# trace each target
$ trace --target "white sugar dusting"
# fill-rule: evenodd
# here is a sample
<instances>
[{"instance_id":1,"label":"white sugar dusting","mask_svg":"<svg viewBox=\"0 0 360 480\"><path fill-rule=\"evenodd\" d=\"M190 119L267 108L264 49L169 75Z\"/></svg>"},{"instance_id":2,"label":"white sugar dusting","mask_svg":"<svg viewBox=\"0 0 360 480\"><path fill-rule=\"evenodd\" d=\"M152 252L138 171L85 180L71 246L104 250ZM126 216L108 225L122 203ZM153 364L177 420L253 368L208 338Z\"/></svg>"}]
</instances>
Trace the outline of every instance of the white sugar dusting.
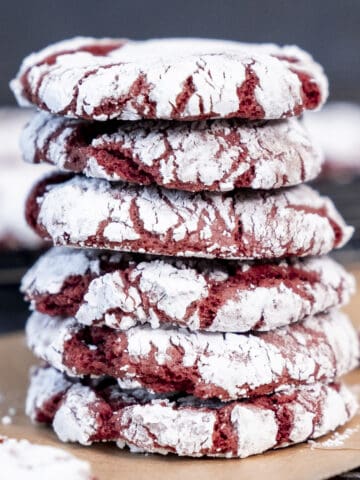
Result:
<instances>
[{"instance_id":1,"label":"white sugar dusting","mask_svg":"<svg viewBox=\"0 0 360 480\"><path fill-rule=\"evenodd\" d=\"M191 194L187 192L122 184L114 185L104 180L77 177L48 187L39 199L40 209L37 219L39 225L43 226L57 245L89 246L122 250L189 256L251 259L258 258L262 259L295 255L299 256L320 255L345 244L352 235L353 229L346 225L330 200L305 185L274 191L270 196L262 192L237 191L231 196L218 193ZM339 241L332 224L337 224L342 234ZM239 238L239 225L241 225L241 237ZM99 229L104 231L99 239Z\"/></svg>"},{"instance_id":2,"label":"white sugar dusting","mask_svg":"<svg viewBox=\"0 0 360 480\"><path fill-rule=\"evenodd\" d=\"M1 474L3 479L24 479L31 480L44 479L61 480L65 479L78 480L93 480L94 478L91 472L90 464L77 458L61 449L43 445L33 444L24 439L18 440L0 437L0 452Z\"/></svg>"},{"instance_id":3,"label":"white sugar dusting","mask_svg":"<svg viewBox=\"0 0 360 480\"><path fill-rule=\"evenodd\" d=\"M132 388L141 386L141 373L136 377L129 365L136 366L136 371L141 372L142 367L151 361L170 370L174 376L193 368L195 373L193 380L194 395L212 397L214 389L221 389L217 396L224 400L236 399L245 396L263 386L275 384L274 389L285 389L284 375L287 383L312 383L316 381L334 381L335 377L346 373L357 365L359 356L359 343L356 331L347 317L335 309L328 313L306 318L302 324L296 324L256 335L246 334L191 332L181 329L153 329L147 326L139 326L131 328L127 331L118 333L118 341L126 342L126 359L119 363L112 375L121 379L124 388ZM27 337L28 345L39 358L45 360L58 369L72 376L80 375L70 366L65 365L63 357L65 341L71 339L81 327L74 319L53 318L39 313L33 313L27 323ZM120 359L123 353L115 346L111 354ZM103 375L108 367L107 363L103 362ZM165 382L160 373L159 381Z\"/></svg>"},{"instance_id":4,"label":"white sugar dusting","mask_svg":"<svg viewBox=\"0 0 360 480\"><path fill-rule=\"evenodd\" d=\"M302 442L333 430L343 424L353 416L355 400L344 385L331 386L320 383L304 386L288 388L279 402L275 401L271 408L252 400L235 402L231 405L215 401L197 403L193 397L185 396L177 403L163 395L157 398L147 395L146 391L128 392L121 391L114 385L109 397L120 400L121 407L110 406L102 394L77 382L64 394L53 423L54 430L62 441L74 441L87 445L97 441L102 441L102 432L110 421L112 432L112 441L116 441L118 448L128 446L132 452L148 452L164 454L173 453L182 456L203 456L238 457L242 458L271 449ZM34 384L31 378L31 390L45 402L53 397L53 389L51 385L53 377L52 369L44 368L44 375L36 375ZM232 433L237 442L235 452L233 439L228 446L224 440L220 447L217 440L220 428ZM291 431L288 439L278 440L284 419L287 426L287 418L291 418ZM222 416L222 423L220 427L217 412L231 408L230 415ZM109 415L98 420L96 412L105 407ZM50 386L46 378L50 377ZM63 383L67 381L64 376Z\"/></svg>"},{"instance_id":5,"label":"white sugar dusting","mask_svg":"<svg viewBox=\"0 0 360 480\"><path fill-rule=\"evenodd\" d=\"M111 181L128 179L112 171L107 172L97 161L95 153L110 152L116 145L118 149L116 162L122 153L126 164L131 153L131 160L146 171L150 171L155 183L163 186L189 190L215 190L226 191L234 189L242 175L253 167L256 175L250 177L250 183L243 185L259 189L267 189L298 184L313 178L319 173L322 159L319 149L312 145L302 125L295 117L285 121L245 124L241 121L217 120L211 123L202 122L180 123L160 122L147 123L141 122L121 125L115 133L102 135L98 134L89 142L89 154L81 153L85 164L83 171L88 177L103 178ZM84 122L58 118L43 112L37 114L24 131L22 137L22 149L27 162L38 162L38 152L43 153L45 160L64 170L68 156L83 146L73 141L78 127L85 128ZM53 136L57 128L59 133Z\"/></svg>"},{"instance_id":6,"label":"white sugar dusting","mask_svg":"<svg viewBox=\"0 0 360 480\"><path fill-rule=\"evenodd\" d=\"M326 440L322 441L317 441L311 440L308 442L311 446L312 449L323 448L328 449L339 448L343 447L345 442L352 437L352 435L359 431L359 427L355 428L347 428L343 433L335 432L331 435L331 437Z\"/></svg>"},{"instance_id":7,"label":"white sugar dusting","mask_svg":"<svg viewBox=\"0 0 360 480\"><path fill-rule=\"evenodd\" d=\"M12 89L20 105L28 105L21 77L26 71L28 88L34 97L38 94L38 103L53 113L61 113L70 116L91 118L102 121L117 117L123 120L137 120L142 118L183 119L206 115L216 117L238 116L243 100L239 95L239 89L245 84L248 66L259 79L253 94L264 113L264 117L271 119L298 114L304 109L302 82L296 72L309 76L320 92L319 105L326 101L328 93L327 80L321 67L305 52L294 46L281 47L271 44L255 45L227 41L196 39L159 39L144 41L128 41L104 55L93 55L88 51L75 51L81 47L113 45L116 40L85 38L77 38L52 45L24 60L16 79L11 82ZM181 107L174 108L191 78L191 91ZM59 55L52 63L42 62L47 56L70 50L72 52ZM113 106L106 114L101 108L110 99ZM135 93L134 85L141 85L139 92ZM296 58L296 62L287 61L287 57Z\"/></svg>"}]
</instances>

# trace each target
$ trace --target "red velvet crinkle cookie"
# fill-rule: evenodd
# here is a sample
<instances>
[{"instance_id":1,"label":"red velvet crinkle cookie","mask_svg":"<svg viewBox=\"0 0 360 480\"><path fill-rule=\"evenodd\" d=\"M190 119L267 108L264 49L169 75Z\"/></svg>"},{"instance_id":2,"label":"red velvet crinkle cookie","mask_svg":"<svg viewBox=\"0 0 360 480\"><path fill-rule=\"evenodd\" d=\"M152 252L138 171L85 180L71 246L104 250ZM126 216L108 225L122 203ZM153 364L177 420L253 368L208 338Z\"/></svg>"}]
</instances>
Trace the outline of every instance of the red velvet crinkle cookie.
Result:
<instances>
[{"instance_id":1,"label":"red velvet crinkle cookie","mask_svg":"<svg viewBox=\"0 0 360 480\"><path fill-rule=\"evenodd\" d=\"M244 332L250 330L269 330L283 326L348 302L350 294L354 292L354 279L344 268L328 257L286 260L268 263L243 263L235 261L215 261L146 256L56 247L44 254L23 278L21 289L35 310L54 316L75 316L78 322L85 325L105 325L111 328L126 330L138 324L149 324L154 328L171 324L195 330L234 332Z\"/></svg>"},{"instance_id":2,"label":"red velvet crinkle cookie","mask_svg":"<svg viewBox=\"0 0 360 480\"><path fill-rule=\"evenodd\" d=\"M112 118L127 120L148 119L169 119L190 120L237 117L252 119L277 119L301 114L304 110L319 108L325 101L328 94L327 80L320 65L315 62L309 54L294 46L279 47L273 44L249 44L227 41L199 39L161 39L142 41L132 41L120 39L75 38L57 43L25 58L16 79L10 85L21 106L33 104L44 110L66 116L105 121Z\"/></svg>"},{"instance_id":3,"label":"red velvet crinkle cookie","mask_svg":"<svg viewBox=\"0 0 360 480\"><path fill-rule=\"evenodd\" d=\"M29 318L26 329L28 345L37 356L59 370L73 376L100 376L107 375L117 378L122 388L145 388L157 393L184 392L202 398L218 398L225 401L282 391L286 386L312 383L318 381L329 382L356 367L359 360L359 338L347 316L333 309L329 313L307 318L302 322L267 332L252 334L193 332L183 329L153 329L148 326L137 326L123 332L105 327L84 327L73 318L52 317L36 312Z\"/></svg>"},{"instance_id":4,"label":"red velvet crinkle cookie","mask_svg":"<svg viewBox=\"0 0 360 480\"><path fill-rule=\"evenodd\" d=\"M295 118L284 121L255 122L245 123L238 119L195 122L175 122L159 121L94 123L57 117L39 112L23 131L21 143L24 159L31 163L52 163L62 170L82 173L90 177L144 184L157 184L164 187L190 191L210 190L215 191L228 191L238 187L249 187L257 189L267 189L298 184L312 179L319 174L323 157L317 148L313 146L302 124Z\"/></svg>"},{"instance_id":5,"label":"red velvet crinkle cookie","mask_svg":"<svg viewBox=\"0 0 360 480\"><path fill-rule=\"evenodd\" d=\"M77 176L70 178L60 174L46 179L35 186L27 202L26 213L28 222L41 237L53 240L55 245L66 245L179 256L216 257L231 259L264 259L294 256L320 255L342 246L351 236L353 229L347 226L329 199L321 196L309 187L301 186L267 192L262 191L238 190L231 194L209 193L193 193L163 189L159 187L132 186L127 184L112 184L108 181Z\"/></svg>"},{"instance_id":6,"label":"red velvet crinkle cookie","mask_svg":"<svg viewBox=\"0 0 360 480\"><path fill-rule=\"evenodd\" d=\"M43 480L47 479L56 480L96 480L92 474L89 463L78 459L64 450L46 445L33 444L24 439L19 440L0 436L0 450L1 478L5 480ZM43 391L45 397L50 393L48 389Z\"/></svg>"},{"instance_id":7,"label":"red velvet crinkle cookie","mask_svg":"<svg viewBox=\"0 0 360 480\"><path fill-rule=\"evenodd\" d=\"M344 424L355 415L357 404L355 397L344 385L338 384L323 385L318 383L308 386L291 387L283 392L247 400L224 403L218 400L205 401L181 395L169 397L155 396L143 390L123 391L111 380L80 382L68 378L52 368L41 368L33 372L27 398L26 412L34 421L51 424L60 440L67 442L78 442L84 445L89 445L95 442L115 441L120 448L129 447L131 451L166 454L173 453L182 456L194 456L245 457L263 452L267 450L302 442L310 438L317 438Z\"/></svg>"}]
</instances>

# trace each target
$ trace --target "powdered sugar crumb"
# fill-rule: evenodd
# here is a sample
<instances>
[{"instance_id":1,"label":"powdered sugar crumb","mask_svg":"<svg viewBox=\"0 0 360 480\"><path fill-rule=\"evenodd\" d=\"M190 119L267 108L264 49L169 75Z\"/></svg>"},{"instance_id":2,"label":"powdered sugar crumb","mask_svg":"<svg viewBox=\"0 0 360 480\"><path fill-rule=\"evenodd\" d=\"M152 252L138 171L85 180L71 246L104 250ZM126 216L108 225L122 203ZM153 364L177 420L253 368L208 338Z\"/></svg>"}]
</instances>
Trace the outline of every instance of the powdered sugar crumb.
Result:
<instances>
[{"instance_id":1,"label":"powdered sugar crumb","mask_svg":"<svg viewBox=\"0 0 360 480\"><path fill-rule=\"evenodd\" d=\"M0 453L1 475L3 479L29 479L33 480L42 479L61 480L65 479L78 480L94 480L89 463L77 459L77 458L61 449L43 445L32 444L25 439L17 440L4 437L0 437Z\"/></svg>"},{"instance_id":2,"label":"powdered sugar crumb","mask_svg":"<svg viewBox=\"0 0 360 480\"><path fill-rule=\"evenodd\" d=\"M348 428L342 433L334 432L329 439L322 441L318 441L310 440L307 442L311 445L311 449L323 448L328 449L336 448L340 448L344 446L344 442L350 438L351 436L359 431L359 427L354 428Z\"/></svg>"},{"instance_id":3,"label":"powdered sugar crumb","mask_svg":"<svg viewBox=\"0 0 360 480\"><path fill-rule=\"evenodd\" d=\"M7 426L11 424L12 424L12 420L11 416L7 415L2 417L1 422L3 425Z\"/></svg>"}]
</instances>

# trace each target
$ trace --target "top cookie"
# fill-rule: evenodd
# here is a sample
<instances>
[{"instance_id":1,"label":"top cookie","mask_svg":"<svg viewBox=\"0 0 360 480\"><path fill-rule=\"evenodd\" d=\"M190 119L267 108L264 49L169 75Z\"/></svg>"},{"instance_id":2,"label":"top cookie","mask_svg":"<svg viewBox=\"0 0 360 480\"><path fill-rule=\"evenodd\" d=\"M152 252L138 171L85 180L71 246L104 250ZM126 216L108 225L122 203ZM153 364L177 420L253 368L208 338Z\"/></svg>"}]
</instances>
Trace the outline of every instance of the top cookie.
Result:
<instances>
[{"instance_id":1,"label":"top cookie","mask_svg":"<svg viewBox=\"0 0 360 480\"><path fill-rule=\"evenodd\" d=\"M36 104L41 109L65 116L105 121L114 118L127 120L158 119L195 120L201 119L237 117L251 119L276 119L299 115L304 111L319 108L325 101L328 94L327 80L320 65L315 62L309 54L294 46L279 47L273 44L246 44L237 42L199 39L159 39L143 41L130 41L122 39L99 39L79 37L57 43L25 58L18 74L10 85L20 105Z\"/></svg>"}]
</instances>

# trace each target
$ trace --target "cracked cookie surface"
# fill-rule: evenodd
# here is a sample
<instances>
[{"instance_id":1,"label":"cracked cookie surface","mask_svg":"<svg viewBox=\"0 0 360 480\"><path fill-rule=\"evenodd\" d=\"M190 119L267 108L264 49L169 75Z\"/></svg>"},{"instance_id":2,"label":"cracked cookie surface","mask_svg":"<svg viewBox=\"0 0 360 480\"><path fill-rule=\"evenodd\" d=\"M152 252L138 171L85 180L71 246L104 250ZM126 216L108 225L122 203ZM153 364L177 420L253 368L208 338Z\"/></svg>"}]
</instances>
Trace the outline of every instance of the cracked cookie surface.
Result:
<instances>
[{"instance_id":1,"label":"cracked cookie surface","mask_svg":"<svg viewBox=\"0 0 360 480\"><path fill-rule=\"evenodd\" d=\"M14 93L21 106L33 104L40 108L59 115L104 121L114 118L126 120L149 119L173 119L187 120L236 117L251 119L274 119L300 115L304 110L319 108L325 101L328 94L327 80L320 65L315 62L309 54L294 46L279 47L273 44L248 44L226 41L198 39L164 39L141 41L132 41L121 39L99 39L78 37L51 45L39 52L29 55L23 62L17 77L10 83Z\"/></svg>"},{"instance_id":2,"label":"cracked cookie surface","mask_svg":"<svg viewBox=\"0 0 360 480\"><path fill-rule=\"evenodd\" d=\"M40 236L53 241L54 245L64 245L177 256L188 256L231 259L266 259L297 256L321 255L344 245L352 235L353 229L347 226L329 199L321 196L309 187L302 185L285 189L267 191L237 190L230 193L216 193L212 192L192 193L149 186L135 186L76 176L70 178L63 173L44 179L36 185L27 201L26 212L28 222Z\"/></svg>"},{"instance_id":3,"label":"cracked cookie surface","mask_svg":"<svg viewBox=\"0 0 360 480\"><path fill-rule=\"evenodd\" d=\"M297 119L265 122L245 122L237 119L194 122L145 121L141 122L88 122L52 116L46 113L38 113L26 127L22 135L21 144L23 155L26 161L32 163L51 163L61 170L82 173L89 177L148 185L155 184L169 188L191 191L228 191L241 187L268 189L299 184L315 178L320 172L322 157L319 149L313 145L305 129Z\"/></svg>"},{"instance_id":4,"label":"cracked cookie surface","mask_svg":"<svg viewBox=\"0 0 360 480\"><path fill-rule=\"evenodd\" d=\"M114 253L94 250L84 250L56 247L44 254L22 279L22 291L34 310L53 316L75 316L80 323L86 325L105 325L115 329L126 330L138 324L149 324L154 328L176 325L194 330L241 332L252 330L269 330L295 322L309 315L317 314L347 302L355 287L353 277L345 271L343 267L328 257L286 260L261 263L250 262L184 259L135 254Z\"/></svg>"},{"instance_id":5,"label":"cracked cookie surface","mask_svg":"<svg viewBox=\"0 0 360 480\"><path fill-rule=\"evenodd\" d=\"M100 376L107 375L117 378L122 388L145 388L157 393L184 392L202 398L218 398L225 401L258 395L269 394L283 389L287 386L332 381L356 367L359 360L359 340L356 332L350 321L343 313L333 310L328 313L306 318L303 322L265 332L249 334L190 332L185 329L153 329L148 326L137 326L123 332L105 327L84 327L73 318L52 317L36 312L29 318L26 328L28 345L36 356L72 376Z\"/></svg>"},{"instance_id":6,"label":"cracked cookie surface","mask_svg":"<svg viewBox=\"0 0 360 480\"><path fill-rule=\"evenodd\" d=\"M26 412L34 421L51 424L61 441L82 443L87 446L95 442L116 441L120 448L129 447L131 451L166 454L173 453L183 456L194 456L245 457L271 449L302 442L310 438L317 438L333 430L347 421L355 414L357 407L356 399L345 386L338 384L325 385L319 384L289 388L283 392L247 400L224 403L218 400L205 401L179 394L169 398L150 394L144 390L123 391L113 381L107 378L101 381L74 381L52 368L42 368L33 371L27 398Z\"/></svg>"}]
</instances>

